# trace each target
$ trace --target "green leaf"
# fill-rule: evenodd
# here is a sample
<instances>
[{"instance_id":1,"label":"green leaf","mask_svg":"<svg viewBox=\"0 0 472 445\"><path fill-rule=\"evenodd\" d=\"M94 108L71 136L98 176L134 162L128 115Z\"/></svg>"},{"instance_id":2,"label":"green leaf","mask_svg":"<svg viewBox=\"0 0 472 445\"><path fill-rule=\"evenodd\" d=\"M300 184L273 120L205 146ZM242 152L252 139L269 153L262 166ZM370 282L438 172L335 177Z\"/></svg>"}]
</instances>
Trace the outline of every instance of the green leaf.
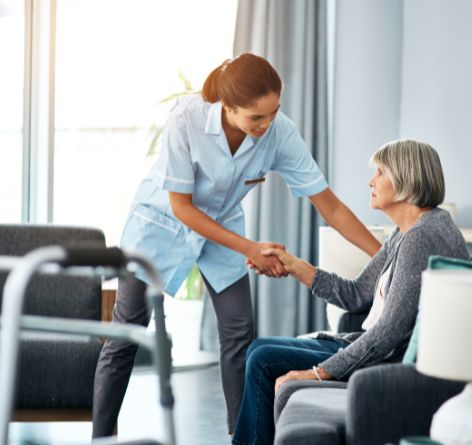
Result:
<instances>
[{"instance_id":1,"label":"green leaf","mask_svg":"<svg viewBox=\"0 0 472 445\"><path fill-rule=\"evenodd\" d=\"M147 157L153 156L157 154L157 148L159 144L160 139L164 129L164 127L153 124L150 128L148 134L150 138L150 141L148 150L146 154L146 158Z\"/></svg>"},{"instance_id":2,"label":"green leaf","mask_svg":"<svg viewBox=\"0 0 472 445\"><path fill-rule=\"evenodd\" d=\"M188 299L191 300L201 299L202 291L202 280L199 269L198 269L197 265L194 265L187 279L187 291Z\"/></svg>"},{"instance_id":3,"label":"green leaf","mask_svg":"<svg viewBox=\"0 0 472 445\"><path fill-rule=\"evenodd\" d=\"M159 104L163 104L182 96L184 96L194 93L186 90L176 93L174 93L170 95L159 101Z\"/></svg>"}]
</instances>

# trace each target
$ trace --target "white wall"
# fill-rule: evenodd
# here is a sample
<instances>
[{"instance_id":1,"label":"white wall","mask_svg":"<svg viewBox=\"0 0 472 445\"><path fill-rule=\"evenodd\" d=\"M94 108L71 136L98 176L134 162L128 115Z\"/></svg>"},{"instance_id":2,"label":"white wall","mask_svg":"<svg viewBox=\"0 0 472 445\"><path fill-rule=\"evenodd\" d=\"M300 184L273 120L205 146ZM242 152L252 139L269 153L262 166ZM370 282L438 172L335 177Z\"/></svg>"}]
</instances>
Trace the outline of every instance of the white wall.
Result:
<instances>
[{"instance_id":1,"label":"white wall","mask_svg":"<svg viewBox=\"0 0 472 445\"><path fill-rule=\"evenodd\" d=\"M469 134L472 121L472 52L469 47L472 40L472 2L468 0L338 0L336 4L337 15L334 93L333 157L331 183L334 190L356 213L367 224L385 223L387 219L379 213L369 209L369 192L366 184L371 171L367 166L367 160L376 148L390 140L401 138L416 138L430 143L439 151L445 172L447 189L446 200L455 202L457 207L457 221L460 226L472 228L472 184L469 178L472 174L472 150Z\"/></svg>"},{"instance_id":2,"label":"white wall","mask_svg":"<svg viewBox=\"0 0 472 445\"><path fill-rule=\"evenodd\" d=\"M336 5L336 20L333 115L333 154L330 183L334 190L366 224L384 223L388 220L379 212L369 209L370 194L367 182L372 173L368 161L373 152L382 144L398 137L401 88L402 9L402 2L387 0L339 0Z\"/></svg>"},{"instance_id":3,"label":"white wall","mask_svg":"<svg viewBox=\"0 0 472 445\"><path fill-rule=\"evenodd\" d=\"M402 96L400 127L400 136L421 139L429 143L439 151L446 179L446 201L456 202L457 224L464 227L472 227L472 146L471 142L472 112L472 2L468 0L406 0L404 4L404 38Z\"/></svg>"}]
</instances>

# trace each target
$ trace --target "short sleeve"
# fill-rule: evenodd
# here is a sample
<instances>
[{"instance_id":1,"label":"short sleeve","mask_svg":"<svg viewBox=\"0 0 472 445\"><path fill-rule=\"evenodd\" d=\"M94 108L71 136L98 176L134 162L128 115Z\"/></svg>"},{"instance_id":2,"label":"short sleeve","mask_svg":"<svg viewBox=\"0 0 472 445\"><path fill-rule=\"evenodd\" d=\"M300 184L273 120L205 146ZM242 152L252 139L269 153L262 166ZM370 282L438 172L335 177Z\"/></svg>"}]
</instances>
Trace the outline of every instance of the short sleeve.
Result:
<instances>
[{"instance_id":1,"label":"short sleeve","mask_svg":"<svg viewBox=\"0 0 472 445\"><path fill-rule=\"evenodd\" d=\"M280 141L277 145L277 155L275 164L273 169L279 173L286 183L293 197L302 197L314 195L320 193L328 187L327 181L309 151L304 141L292 122L288 118L284 117L284 122L282 122L279 129L281 136Z\"/></svg>"},{"instance_id":2,"label":"short sleeve","mask_svg":"<svg viewBox=\"0 0 472 445\"><path fill-rule=\"evenodd\" d=\"M193 193L194 185L194 173L188 139L188 129L183 114L171 113L163 133L161 151L153 172L157 185L163 189L175 192L189 194Z\"/></svg>"}]
</instances>

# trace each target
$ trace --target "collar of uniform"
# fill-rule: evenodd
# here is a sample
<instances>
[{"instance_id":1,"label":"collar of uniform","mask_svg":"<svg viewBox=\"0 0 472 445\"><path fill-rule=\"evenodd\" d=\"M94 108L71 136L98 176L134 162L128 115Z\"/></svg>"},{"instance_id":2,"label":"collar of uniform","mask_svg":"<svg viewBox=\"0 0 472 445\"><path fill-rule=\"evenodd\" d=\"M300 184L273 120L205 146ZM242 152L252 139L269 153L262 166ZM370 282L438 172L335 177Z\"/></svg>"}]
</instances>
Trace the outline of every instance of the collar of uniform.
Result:
<instances>
[{"instance_id":1,"label":"collar of uniform","mask_svg":"<svg viewBox=\"0 0 472 445\"><path fill-rule=\"evenodd\" d=\"M221 100L212 104L209 109L208 116L205 129L205 133L210 134L221 134L222 130L222 122L221 115L222 107Z\"/></svg>"},{"instance_id":2,"label":"collar of uniform","mask_svg":"<svg viewBox=\"0 0 472 445\"><path fill-rule=\"evenodd\" d=\"M218 142L222 149L226 152L231 156L225 134L222 128L222 120L221 116L222 110L222 105L221 100L217 102L213 103L210 107L206 124L205 131L206 134L210 134L219 135ZM247 135L241 145L238 149L233 157L237 158L250 149L255 145L257 139Z\"/></svg>"}]
</instances>

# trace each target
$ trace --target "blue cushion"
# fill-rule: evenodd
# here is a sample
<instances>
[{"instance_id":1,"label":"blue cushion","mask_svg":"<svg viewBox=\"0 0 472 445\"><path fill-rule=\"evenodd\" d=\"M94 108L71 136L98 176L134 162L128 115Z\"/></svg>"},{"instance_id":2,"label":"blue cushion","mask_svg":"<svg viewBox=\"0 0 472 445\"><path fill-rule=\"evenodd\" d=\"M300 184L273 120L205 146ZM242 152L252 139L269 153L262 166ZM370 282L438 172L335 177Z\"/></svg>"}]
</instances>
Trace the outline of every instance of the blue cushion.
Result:
<instances>
[{"instance_id":1,"label":"blue cushion","mask_svg":"<svg viewBox=\"0 0 472 445\"><path fill-rule=\"evenodd\" d=\"M428 262L428 269L434 270L437 269L472 269L472 261L450 258L436 255L434 256L430 256ZM419 328L420 313L418 313L416 320L414 329L408 346L403 358L403 364L412 364L416 362Z\"/></svg>"}]
</instances>

